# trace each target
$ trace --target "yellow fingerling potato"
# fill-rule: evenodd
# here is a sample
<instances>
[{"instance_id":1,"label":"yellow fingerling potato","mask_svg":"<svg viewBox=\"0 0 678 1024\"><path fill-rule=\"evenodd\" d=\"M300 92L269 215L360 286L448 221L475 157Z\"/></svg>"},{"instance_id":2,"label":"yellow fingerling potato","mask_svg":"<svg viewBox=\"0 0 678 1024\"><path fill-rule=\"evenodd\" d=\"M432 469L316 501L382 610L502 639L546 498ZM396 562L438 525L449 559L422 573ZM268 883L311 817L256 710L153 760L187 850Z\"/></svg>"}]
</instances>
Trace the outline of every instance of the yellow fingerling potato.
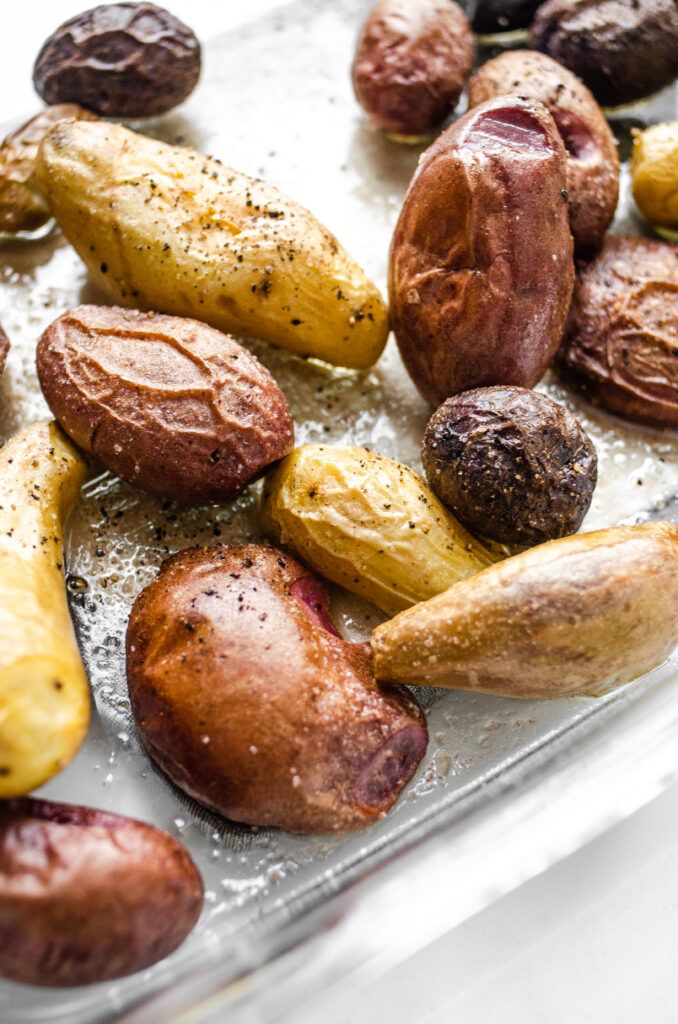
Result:
<instances>
[{"instance_id":1,"label":"yellow fingerling potato","mask_svg":"<svg viewBox=\"0 0 678 1024\"><path fill-rule=\"evenodd\" d=\"M633 130L634 140L630 169L633 196L636 204L647 219L656 227L670 229L675 232L678 228L678 121L653 125L643 131Z\"/></svg>"},{"instance_id":2,"label":"yellow fingerling potato","mask_svg":"<svg viewBox=\"0 0 678 1024\"><path fill-rule=\"evenodd\" d=\"M312 356L343 367L368 368L380 357L388 334L388 317L382 296L340 244L308 211L272 186L226 167L192 150L168 145L109 123L60 122L44 138L38 157L37 179L62 230L97 281L114 300L129 305L203 320L226 332L257 337L303 356Z\"/></svg>"},{"instance_id":3,"label":"yellow fingerling potato","mask_svg":"<svg viewBox=\"0 0 678 1024\"><path fill-rule=\"evenodd\" d=\"M629 527L616 527L546 542L490 567L424 603L408 609L375 629L372 636L375 677L392 682L456 688L513 697L597 696L630 681L662 663L678 642L678 527L672 523L661 522Z\"/></svg>"},{"instance_id":4,"label":"yellow fingerling potato","mask_svg":"<svg viewBox=\"0 0 678 1024\"><path fill-rule=\"evenodd\" d=\"M389 458L358 447L308 445L295 449L266 480L262 509L262 526L276 542L288 546L322 576L373 602L389 615L446 590L454 583L494 562L499 557L470 535L445 508L417 473Z\"/></svg>"},{"instance_id":5,"label":"yellow fingerling potato","mask_svg":"<svg viewBox=\"0 0 678 1024\"><path fill-rule=\"evenodd\" d=\"M64 767L77 752L87 729L90 705L88 685L69 616L63 570L62 525L86 475L85 460L55 424L42 422L29 426L0 448L0 799L29 793Z\"/></svg>"}]
</instances>

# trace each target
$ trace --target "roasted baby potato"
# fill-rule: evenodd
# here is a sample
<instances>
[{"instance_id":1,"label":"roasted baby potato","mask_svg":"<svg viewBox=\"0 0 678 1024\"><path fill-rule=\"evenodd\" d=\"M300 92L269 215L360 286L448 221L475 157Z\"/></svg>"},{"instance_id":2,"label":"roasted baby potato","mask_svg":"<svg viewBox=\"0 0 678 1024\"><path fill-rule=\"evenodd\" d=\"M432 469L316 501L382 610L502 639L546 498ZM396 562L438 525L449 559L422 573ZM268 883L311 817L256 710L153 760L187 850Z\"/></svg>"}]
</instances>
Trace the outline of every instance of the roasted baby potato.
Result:
<instances>
[{"instance_id":1,"label":"roasted baby potato","mask_svg":"<svg viewBox=\"0 0 678 1024\"><path fill-rule=\"evenodd\" d=\"M531 46L548 54L569 69L583 81L603 107L612 107L634 102L658 91L673 82L678 75L678 8L674 0L548 0L537 9L531 32Z\"/></svg>"},{"instance_id":2,"label":"roasted baby potato","mask_svg":"<svg viewBox=\"0 0 678 1024\"><path fill-rule=\"evenodd\" d=\"M0 975L18 982L44 986L80 986L113 979L147 968L173 951L186 937L199 917L203 899L202 880L187 851L168 834L150 825L101 810L25 798L0 802Z\"/></svg>"},{"instance_id":3,"label":"roasted baby potato","mask_svg":"<svg viewBox=\"0 0 678 1024\"><path fill-rule=\"evenodd\" d=\"M67 21L54 31L41 48L33 69L33 82L37 92L48 103L75 101L106 117L144 117L164 113L183 101L197 84L201 66L200 45L193 31L163 8L147 2L107 3L86 11Z\"/></svg>"},{"instance_id":4,"label":"roasted baby potato","mask_svg":"<svg viewBox=\"0 0 678 1024\"><path fill-rule=\"evenodd\" d=\"M678 232L678 121L651 126L643 131L634 131L634 140L630 168L633 198L643 215L656 227Z\"/></svg>"},{"instance_id":5,"label":"roasted baby potato","mask_svg":"<svg viewBox=\"0 0 678 1024\"><path fill-rule=\"evenodd\" d=\"M579 266L567 332L557 356L556 364L562 376L593 403L625 418L660 427L678 425L678 246L631 236L608 235L601 251L595 259Z\"/></svg>"},{"instance_id":6,"label":"roasted baby potato","mask_svg":"<svg viewBox=\"0 0 678 1024\"><path fill-rule=\"evenodd\" d=\"M470 390L445 401L428 423L422 445L422 461L430 487L446 506L472 532L504 544L529 546L576 532L588 510L597 478L597 459L594 444L571 413L549 397L529 389L500 386Z\"/></svg>"},{"instance_id":7,"label":"roasted baby potato","mask_svg":"<svg viewBox=\"0 0 678 1024\"><path fill-rule=\"evenodd\" d=\"M436 408L445 398L472 387L505 384L533 387L545 372L562 337L570 301L574 271L567 202L565 149L552 118L538 101L507 95L485 102L459 119L427 150L410 185L391 243L389 279L392 324L405 366L421 394Z\"/></svg>"},{"instance_id":8,"label":"roasted baby potato","mask_svg":"<svg viewBox=\"0 0 678 1024\"><path fill-rule=\"evenodd\" d=\"M421 711L406 691L378 687L372 676L369 646L344 642L327 619L324 586L293 558L275 549L246 545L234 548L188 549L165 562L158 577L136 598L127 633L127 668L132 708L144 743L152 756L174 782L202 804L234 820L258 825L277 826L298 832L339 831L364 827L385 814L414 772L427 746L427 732Z\"/></svg>"},{"instance_id":9,"label":"roasted baby potato","mask_svg":"<svg viewBox=\"0 0 678 1024\"><path fill-rule=\"evenodd\" d=\"M460 579L477 571L500 557L470 535L444 507L417 473L389 458L361 448L332 445L306 445L297 449L266 478L262 508L262 527L278 543L289 547L322 576L373 602L389 615L442 591Z\"/></svg>"},{"instance_id":10,"label":"roasted baby potato","mask_svg":"<svg viewBox=\"0 0 678 1024\"><path fill-rule=\"evenodd\" d=\"M86 467L83 458L54 423L34 423L0 448L0 799L29 793L63 768L77 752L88 728L90 703L88 685L69 616L63 570L62 533L64 521L84 479Z\"/></svg>"},{"instance_id":11,"label":"roasted baby potato","mask_svg":"<svg viewBox=\"0 0 678 1024\"><path fill-rule=\"evenodd\" d=\"M388 333L388 318L381 295L331 234L302 207L271 186L230 169L191 150L167 145L113 124L63 122L49 132L40 149L37 177L58 222L97 282L119 303L205 320L223 331L258 337L296 353L348 367L366 368L380 356Z\"/></svg>"},{"instance_id":12,"label":"roasted baby potato","mask_svg":"<svg viewBox=\"0 0 678 1024\"><path fill-rule=\"evenodd\" d=\"M468 0L467 11L473 30L480 34L495 34L524 28L529 25L537 8L544 0Z\"/></svg>"},{"instance_id":13,"label":"roasted baby potato","mask_svg":"<svg viewBox=\"0 0 678 1024\"><path fill-rule=\"evenodd\" d=\"M380 0L369 14L358 39L352 71L353 88L357 99L372 121L381 129L397 136L416 138L428 135L438 127L454 109L472 69L474 57L474 39L468 20L460 7L452 0Z\"/></svg>"},{"instance_id":14,"label":"roasted baby potato","mask_svg":"<svg viewBox=\"0 0 678 1024\"><path fill-rule=\"evenodd\" d=\"M533 50L506 51L483 65L475 72L469 84L469 106L473 107L496 96L518 92L543 102L554 120L565 146L567 157L567 187L570 210L570 225L576 248L581 251L599 247L614 217L619 194L619 161L615 139L610 128L592 94L572 73L545 54Z\"/></svg>"},{"instance_id":15,"label":"roasted baby potato","mask_svg":"<svg viewBox=\"0 0 678 1024\"><path fill-rule=\"evenodd\" d=\"M671 523L652 523L640 526L615 528L549 541L495 565L377 627L372 637L376 678L403 683L448 687L515 697L596 696L632 680L662 663L678 642L678 527Z\"/></svg>"},{"instance_id":16,"label":"roasted baby potato","mask_svg":"<svg viewBox=\"0 0 678 1024\"><path fill-rule=\"evenodd\" d=\"M35 180L35 166L39 144L47 130L61 119L96 120L96 115L75 104L64 103L48 107L7 136L0 146L0 232L11 234L23 231L35 231L50 220L51 214L48 203L40 191Z\"/></svg>"},{"instance_id":17,"label":"roasted baby potato","mask_svg":"<svg viewBox=\"0 0 678 1024\"><path fill-rule=\"evenodd\" d=\"M124 479L152 493L188 504L229 502L270 464L288 453L294 446L294 427L284 395L269 372L256 358L230 337L195 320L90 304L68 311L51 324L41 336L37 349L38 376L44 395L56 419L78 445Z\"/></svg>"}]
</instances>

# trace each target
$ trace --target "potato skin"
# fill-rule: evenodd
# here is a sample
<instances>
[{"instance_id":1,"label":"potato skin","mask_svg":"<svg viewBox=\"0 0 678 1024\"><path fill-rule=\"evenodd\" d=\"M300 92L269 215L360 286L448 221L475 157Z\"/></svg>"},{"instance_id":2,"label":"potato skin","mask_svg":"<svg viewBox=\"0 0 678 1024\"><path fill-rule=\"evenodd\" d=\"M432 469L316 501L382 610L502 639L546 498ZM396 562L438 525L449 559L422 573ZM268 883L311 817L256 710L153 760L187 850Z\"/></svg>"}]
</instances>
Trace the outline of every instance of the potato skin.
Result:
<instances>
[{"instance_id":1,"label":"potato skin","mask_svg":"<svg viewBox=\"0 0 678 1024\"><path fill-rule=\"evenodd\" d=\"M593 443L570 412L547 396L528 389L513 387L495 387L469 390L444 402L428 423L422 445L422 460L430 487L471 532L508 544L529 546L574 533L579 528L590 504L597 477L597 460Z\"/></svg>"},{"instance_id":2,"label":"potato skin","mask_svg":"<svg viewBox=\"0 0 678 1024\"><path fill-rule=\"evenodd\" d=\"M640 211L654 226L678 231L678 194L675 187L678 176L678 121L649 126L645 131L633 130L634 139L630 168L633 198Z\"/></svg>"},{"instance_id":3,"label":"potato skin","mask_svg":"<svg viewBox=\"0 0 678 1024\"><path fill-rule=\"evenodd\" d=\"M2 375L5 365L10 346L10 342L4 329L0 324L0 375Z\"/></svg>"},{"instance_id":4,"label":"potato skin","mask_svg":"<svg viewBox=\"0 0 678 1024\"><path fill-rule=\"evenodd\" d=\"M75 104L58 104L47 108L6 136L0 147L0 232L12 234L22 231L35 231L49 221L51 213L48 203L38 188L35 179L35 166L39 145L47 130L58 121L63 119L96 120L96 115Z\"/></svg>"},{"instance_id":5,"label":"potato skin","mask_svg":"<svg viewBox=\"0 0 678 1024\"><path fill-rule=\"evenodd\" d=\"M131 614L127 637L128 679L133 712L149 753L180 787L206 806L234 820L252 824L278 826L297 832L332 831L360 828L383 816L413 773L426 748L427 736L422 714L406 691L381 690L373 679L368 646L348 643L327 629L325 588L302 566L283 551L251 545L233 548L188 549L165 562L158 577L138 597Z\"/></svg>"},{"instance_id":6,"label":"potato skin","mask_svg":"<svg viewBox=\"0 0 678 1024\"><path fill-rule=\"evenodd\" d=\"M538 100L547 107L563 140L567 155L567 187L570 209L570 226L577 250L598 249L614 217L619 194L619 158L613 133L592 94L572 73L545 54L534 51L522 50L505 52L482 65L471 78L469 85L469 106L473 107L496 96L518 92Z\"/></svg>"},{"instance_id":7,"label":"potato skin","mask_svg":"<svg viewBox=\"0 0 678 1024\"><path fill-rule=\"evenodd\" d=\"M289 548L324 577L369 600L390 615L442 591L461 578L478 571L499 557L468 533L441 504L417 472L387 457L358 447L335 445L306 445L296 449L266 478L261 513L262 527L275 542Z\"/></svg>"},{"instance_id":8,"label":"potato skin","mask_svg":"<svg viewBox=\"0 0 678 1024\"><path fill-rule=\"evenodd\" d=\"M561 339L571 296L574 269L567 206L565 149L551 117L540 102L516 96L501 96L478 106L449 127L426 152L409 188L391 244L389 278L392 325L405 366L422 395L435 407L452 394L477 386L508 384L532 387L544 373Z\"/></svg>"},{"instance_id":9,"label":"potato skin","mask_svg":"<svg viewBox=\"0 0 678 1024\"><path fill-rule=\"evenodd\" d=\"M678 527L671 523L653 523L631 527L619 527L550 541L492 566L428 601L405 611L373 631L372 642L376 678L402 683L450 687L513 697L597 696L633 679L662 663L678 642Z\"/></svg>"},{"instance_id":10,"label":"potato skin","mask_svg":"<svg viewBox=\"0 0 678 1024\"><path fill-rule=\"evenodd\" d=\"M15 981L42 986L78 986L109 980L147 968L173 951L186 937L199 917L203 899L202 880L187 851L168 834L148 824L96 809L24 798L0 803L0 975Z\"/></svg>"},{"instance_id":11,"label":"potato skin","mask_svg":"<svg viewBox=\"0 0 678 1024\"><path fill-rule=\"evenodd\" d=\"M48 133L40 148L36 175L61 228L98 284L119 303L203 320L226 332L257 337L302 355L353 368L369 367L379 358L388 336L388 319L383 297L332 235L307 210L276 189L189 149L171 146L107 123L75 124L63 122Z\"/></svg>"},{"instance_id":12,"label":"potato skin","mask_svg":"<svg viewBox=\"0 0 678 1024\"><path fill-rule=\"evenodd\" d=\"M482 34L494 34L523 28L529 25L537 8L544 0L468 0L467 11L473 31Z\"/></svg>"},{"instance_id":13,"label":"potato skin","mask_svg":"<svg viewBox=\"0 0 678 1024\"><path fill-rule=\"evenodd\" d=\"M87 732L90 710L89 687L69 615L63 569L63 524L87 473L83 456L53 422L31 424L0 448L0 656L0 799L24 795L42 784L65 767L76 754Z\"/></svg>"},{"instance_id":14,"label":"potato skin","mask_svg":"<svg viewBox=\"0 0 678 1024\"><path fill-rule=\"evenodd\" d=\"M200 45L193 32L167 11L151 3L111 3L92 8L65 22L44 43L35 62L32 79L37 92L47 103L77 102L106 117L143 117L164 113L183 101L197 84L201 65Z\"/></svg>"},{"instance_id":15,"label":"potato skin","mask_svg":"<svg viewBox=\"0 0 678 1024\"><path fill-rule=\"evenodd\" d=\"M548 0L537 9L531 32L531 46L548 54L568 68L584 82L602 106L611 107L634 102L656 92L673 82L678 74L678 8L673 0L553 0Z\"/></svg>"},{"instance_id":16,"label":"potato skin","mask_svg":"<svg viewBox=\"0 0 678 1024\"><path fill-rule=\"evenodd\" d=\"M188 504L217 503L231 500L270 464L288 453L294 445L294 427L284 395L269 373L253 355L229 337L194 320L90 304L70 310L51 324L40 338L37 350L38 377L45 397L56 419L78 445L124 479L152 493Z\"/></svg>"},{"instance_id":17,"label":"potato skin","mask_svg":"<svg viewBox=\"0 0 678 1024\"><path fill-rule=\"evenodd\" d=\"M425 136L438 127L453 110L471 72L474 59L474 38L466 15L453 0L380 0L369 14L358 39L352 71L353 88L358 101L373 122L386 132L415 137Z\"/></svg>"},{"instance_id":18,"label":"potato skin","mask_svg":"<svg viewBox=\"0 0 678 1024\"><path fill-rule=\"evenodd\" d=\"M597 258L579 267L567 332L557 356L557 367L563 377L593 403L628 419L656 426L678 427L678 248L668 243L629 236L609 235Z\"/></svg>"}]
</instances>

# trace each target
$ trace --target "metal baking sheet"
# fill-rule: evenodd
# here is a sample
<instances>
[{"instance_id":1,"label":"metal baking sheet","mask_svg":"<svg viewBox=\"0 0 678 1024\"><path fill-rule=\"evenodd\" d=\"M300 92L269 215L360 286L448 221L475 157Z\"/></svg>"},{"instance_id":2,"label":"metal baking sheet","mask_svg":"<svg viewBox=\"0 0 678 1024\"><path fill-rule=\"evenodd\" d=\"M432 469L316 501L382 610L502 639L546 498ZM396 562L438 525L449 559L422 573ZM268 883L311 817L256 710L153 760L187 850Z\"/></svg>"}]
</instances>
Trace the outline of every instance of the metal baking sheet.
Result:
<instances>
[{"instance_id":1,"label":"metal baking sheet","mask_svg":"<svg viewBox=\"0 0 678 1024\"><path fill-rule=\"evenodd\" d=\"M536 702L430 690L420 694L429 718L431 744L417 775L393 811L368 830L343 836L294 836L281 831L233 825L202 810L157 772L142 749L128 708L122 641L131 603L168 554L190 545L262 540L257 513L258 485L229 507L183 510L143 495L106 472L94 473L82 493L69 527L67 561L71 607L92 686L95 710L86 745L69 767L40 791L43 796L105 808L154 822L185 842L202 871L207 891L205 911L195 932L173 956L150 970L115 983L57 992L0 982L0 1020L5 1024L82 1024L123 1018L143 1022L183 1020L218 1020L227 1006L231 1019L277 1020L308 994L347 973L392 963L646 800L678 771L671 731L678 719L678 691L673 664L605 698ZM422 148L392 143L366 123L351 93L349 73L356 33L371 4L360 0L300 0L279 6L244 27L205 40L202 83L179 111L132 127L171 142L190 145L282 188L317 214L384 290L391 231ZM316 441L365 445L420 469L419 444L430 411L406 377L393 341L371 372L338 370L246 341L281 384L291 405L298 444ZM0 317L13 345L0 385L0 440L48 413L37 384L33 359L38 335L57 315L80 302L106 302L57 230L38 240L5 241L0 250ZM676 514L672 501L678 490L678 444L673 434L631 426L584 405L549 374L539 387L576 411L594 440L599 458L599 484L583 529ZM628 156L630 127L675 117L675 92L670 89L650 102L613 117L623 156ZM347 638L365 639L381 616L375 609L334 588L333 610ZM626 170L616 230L643 233L645 227L629 202ZM409 921L406 937L396 928L403 915Z\"/></svg>"}]
</instances>

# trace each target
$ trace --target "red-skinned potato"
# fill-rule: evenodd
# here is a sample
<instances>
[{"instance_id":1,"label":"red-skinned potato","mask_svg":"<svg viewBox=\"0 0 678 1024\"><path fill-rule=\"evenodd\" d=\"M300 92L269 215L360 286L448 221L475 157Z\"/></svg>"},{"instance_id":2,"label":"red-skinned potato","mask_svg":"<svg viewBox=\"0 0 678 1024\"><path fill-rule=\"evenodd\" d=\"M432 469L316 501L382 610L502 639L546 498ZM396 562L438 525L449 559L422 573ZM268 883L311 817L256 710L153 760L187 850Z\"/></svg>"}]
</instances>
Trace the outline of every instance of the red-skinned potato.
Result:
<instances>
[{"instance_id":1,"label":"red-skinned potato","mask_svg":"<svg viewBox=\"0 0 678 1024\"><path fill-rule=\"evenodd\" d=\"M203 901L202 880L187 851L168 834L148 824L100 810L27 798L0 802L0 975L15 981L42 986L79 986L105 981L145 969L171 953L186 938L199 917Z\"/></svg>"},{"instance_id":2,"label":"red-skinned potato","mask_svg":"<svg viewBox=\"0 0 678 1024\"><path fill-rule=\"evenodd\" d=\"M593 403L628 419L659 427L678 427L678 247L669 243L632 236L608 235L599 254L590 262L579 265L566 335L558 352L556 364L563 377Z\"/></svg>"},{"instance_id":3,"label":"red-skinned potato","mask_svg":"<svg viewBox=\"0 0 678 1024\"><path fill-rule=\"evenodd\" d=\"M464 12L453 0L380 0L369 14L358 39L352 71L353 85L356 97L372 121L384 131L401 136L422 137L436 129L454 109L472 69L474 57L473 33Z\"/></svg>"},{"instance_id":4,"label":"red-skinned potato","mask_svg":"<svg viewBox=\"0 0 678 1024\"><path fill-rule=\"evenodd\" d=\"M369 645L344 642L327 619L325 590L319 579L283 551L254 545L229 548L190 549L170 558L133 606L127 637L127 667L131 704L140 732L149 753L178 786L204 805L236 821L305 832L357 829L384 815L414 772L426 748L427 734L422 713L406 691L377 685L373 678Z\"/></svg>"},{"instance_id":5,"label":"red-skinned potato","mask_svg":"<svg viewBox=\"0 0 678 1024\"><path fill-rule=\"evenodd\" d=\"M562 336L571 295L574 271L566 186L566 155L562 140L546 108L535 100L509 95L479 105L448 128L425 154L409 188L391 244L389 282L392 324L405 366L422 395L436 407L449 396L473 387L503 384L533 387L547 369Z\"/></svg>"},{"instance_id":6,"label":"red-skinned potato","mask_svg":"<svg viewBox=\"0 0 678 1024\"><path fill-rule=\"evenodd\" d=\"M598 248L614 217L619 193L619 160L614 136L593 95L572 73L546 55L533 50L507 51L482 65L474 74L469 84L469 106L474 107L496 96L515 92L532 97L544 103L555 122L567 151L567 186L570 209L570 225L576 248L580 250Z\"/></svg>"},{"instance_id":7,"label":"red-skinned potato","mask_svg":"<svg viewBox=\"0 0 678 1024\"><path fill-rule=\"evenodd\" d=\"M294 427L285 397L273 377L254 356L231 337L196 320L106 306L84 305L62 314L43 333L37 347L37 372L45 398L59 424L82 449L94 455L107 467L131 483L154 494L188 504L228 502L270 465L288 453L294 445Z\"/></svg>"}]
</instances>

